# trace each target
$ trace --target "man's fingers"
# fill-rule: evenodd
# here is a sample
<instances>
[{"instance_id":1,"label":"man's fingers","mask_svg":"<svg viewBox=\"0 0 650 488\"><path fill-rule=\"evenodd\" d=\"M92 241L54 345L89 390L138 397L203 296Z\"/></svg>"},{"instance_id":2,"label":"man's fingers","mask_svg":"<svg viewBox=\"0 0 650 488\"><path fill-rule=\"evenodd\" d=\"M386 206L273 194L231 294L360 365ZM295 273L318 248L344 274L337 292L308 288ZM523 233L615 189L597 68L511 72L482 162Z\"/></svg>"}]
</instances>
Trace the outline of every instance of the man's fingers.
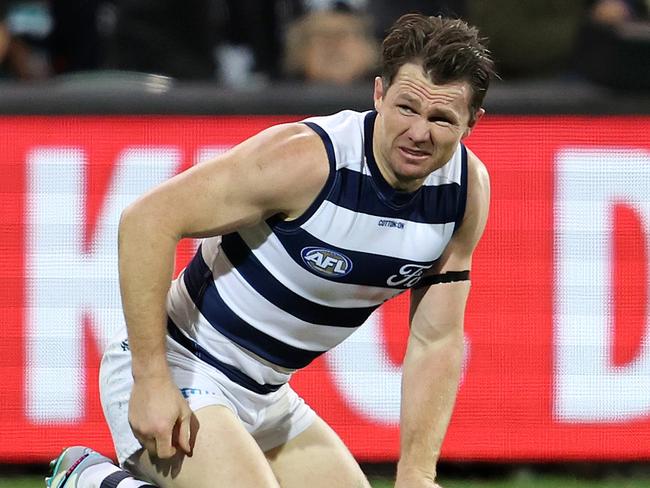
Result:
<instances>
[{"instance_id":1,"label":"man's fingers","mask_svg":"<svg viewBox=\"0 0 650 488\"><path fill-rule=\"evenodd\" d=\"M156 454L158 458L163 459L167 459L173 457L176 453L176 448L172 445L172 441L171 432L157 435L155 439L156 447Z\"/></svg>"},{"instance_id":2,"label":"man's fingers","mask_svg":"<svg viewBox=\"0 0 650 488\"><path fill-rule=\"evenodd\" d=\"M155 458L157 456L157 452L155 439L151 438L152 439L138 439L149 454L151 458Z\"/></svg>"},{"instance_id":3,"label":"man's fingers","mask_svg":"<svg viewBox=\"0 0 650 488\"><path fill-rule=\"evenodd\" d=\"M190 455L191 453L190 437L191 437L190 425L191 417L191 412L188 408L187 410L181 418L179 423L178 440L178 445L186 454Z\"/></svg>"}]
</instances>

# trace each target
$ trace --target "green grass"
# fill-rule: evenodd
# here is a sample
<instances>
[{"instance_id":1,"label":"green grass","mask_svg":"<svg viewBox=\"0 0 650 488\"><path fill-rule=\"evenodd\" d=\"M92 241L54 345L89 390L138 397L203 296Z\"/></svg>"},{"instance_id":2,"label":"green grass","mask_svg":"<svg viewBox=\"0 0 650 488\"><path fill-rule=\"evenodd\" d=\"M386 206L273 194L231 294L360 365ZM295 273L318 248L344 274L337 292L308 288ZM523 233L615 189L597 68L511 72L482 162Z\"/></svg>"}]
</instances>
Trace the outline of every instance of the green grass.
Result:
<instances>
[{"instance_id":1,"label":"green grass","mask_svg":"<svg viewBox=\"0 0 650 488\"><path fill-rule=\"evenodd\" d=\"M13 477L0 478L0 488L44 488L44 478L37 476L19 476Z\"/></svg>"},{"instance_id":2,"label":"green grass","mask_svg":"<svg viewBox=\"0 0 650 488\"><path fill-rule=\"evenodd\" d=\"M467 488L471 487L492 488L643 488L647 488L650 484L650 480L608 479L610 480L578 480L565 477L540 477L542 478L528 479L492 480L488 481L450 481L442 484L446 488Z\"/></svg>"},{"instance_id":3,"label":"green grass","mask_svg":"<svg viewBox=\"0 0 650 488\"><path fill-rule=\"evenodd\" d=\"M618 478L614 477L601 480L574 479L569 477L540 475L520 476L515 476L498 480L444 479L439 482L445 488L579 488L650 488L650 478ZM29 476L21 476L0 478L0 488L44 488L43 476ZM392 488L393 484L390 480L371 479L373 488Z\"/></svg>"}]
</instances>

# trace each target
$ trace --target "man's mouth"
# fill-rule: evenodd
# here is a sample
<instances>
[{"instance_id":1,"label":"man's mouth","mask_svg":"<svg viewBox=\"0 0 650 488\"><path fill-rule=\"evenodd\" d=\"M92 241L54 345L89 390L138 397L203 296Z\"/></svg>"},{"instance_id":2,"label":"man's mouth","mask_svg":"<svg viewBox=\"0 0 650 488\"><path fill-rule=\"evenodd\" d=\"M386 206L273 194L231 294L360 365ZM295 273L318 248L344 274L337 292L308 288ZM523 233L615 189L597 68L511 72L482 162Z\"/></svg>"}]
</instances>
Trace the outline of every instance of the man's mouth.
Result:
<instances>
[{"instance_id":1,"label":"man's mouth","mask_svg":"<svg viewBox=\"0 0 650 488\"><path fill-rule=\"evenodd\" d=\"M430 156L429 152L413 148L403 147L399 147L400 151L407 156L411 158L422 159Z\"/></svg>"}]
</instances>

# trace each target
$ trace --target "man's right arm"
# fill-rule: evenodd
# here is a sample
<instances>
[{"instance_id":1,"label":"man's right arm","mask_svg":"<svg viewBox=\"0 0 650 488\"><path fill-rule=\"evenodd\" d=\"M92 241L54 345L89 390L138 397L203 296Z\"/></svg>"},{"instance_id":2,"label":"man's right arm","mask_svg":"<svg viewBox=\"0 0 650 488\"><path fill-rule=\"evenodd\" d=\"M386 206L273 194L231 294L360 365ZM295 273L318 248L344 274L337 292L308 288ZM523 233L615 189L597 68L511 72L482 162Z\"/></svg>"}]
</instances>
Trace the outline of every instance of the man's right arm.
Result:
<instances>
[{"instance_id":1,"label":"man's right arm","mask_svg":"<svg viewBox=\"0 0 650 488\"><path fill-rule=\"evenodd\" d=\"M129 406L129 421L136 437L152 455L162 458L174 456L177 446L189 454L189 407L172 381L167 364L165 343L166 323L165 301L172 277L176 245L183 237L204 237L225 234L255 223L275 214L296 217L310 205L326 181L329 170L324 146L316 134L303 124L290 124L269 129L253 137L217 159L200 164L160 185L140 198L123 212L119 228L119 267L122 302L129 337L134 385ZM171 439L175 429L180 438Z\"/></svg>"}]
</instances>

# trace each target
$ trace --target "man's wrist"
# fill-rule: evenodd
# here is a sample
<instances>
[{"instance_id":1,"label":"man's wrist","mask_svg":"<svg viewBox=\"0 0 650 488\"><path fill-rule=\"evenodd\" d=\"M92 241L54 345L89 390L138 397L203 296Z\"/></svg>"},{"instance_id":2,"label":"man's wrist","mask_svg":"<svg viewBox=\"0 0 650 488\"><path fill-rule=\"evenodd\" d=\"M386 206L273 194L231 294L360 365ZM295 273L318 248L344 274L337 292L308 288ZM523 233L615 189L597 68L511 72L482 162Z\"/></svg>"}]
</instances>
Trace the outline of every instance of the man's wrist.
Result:
<instances>
[{"instance_id":1,"label":"man's wrist","mask_svg":"<svg viewBox=\"0 0 650 488\"><path fill-rule=\"evenodd\" d=\"M135 381L152 380L163 380L171 378L171 374L169 370L169 366L165 355L160 356L152 356L144 358L140 361L132 361L132 375Z\"/></svg>"},{"instance_id":2,"label":"man's wrist","mask_svg":"<svg viewBox=\"0 0 650 488\"><path fill-rule=\"evenodd\" d=\"M400 460L397 467L397 483L405 483L404 486L435 486L436 472L435 466L426 468L408 463Z\"/></svg>"}]
</instances>

